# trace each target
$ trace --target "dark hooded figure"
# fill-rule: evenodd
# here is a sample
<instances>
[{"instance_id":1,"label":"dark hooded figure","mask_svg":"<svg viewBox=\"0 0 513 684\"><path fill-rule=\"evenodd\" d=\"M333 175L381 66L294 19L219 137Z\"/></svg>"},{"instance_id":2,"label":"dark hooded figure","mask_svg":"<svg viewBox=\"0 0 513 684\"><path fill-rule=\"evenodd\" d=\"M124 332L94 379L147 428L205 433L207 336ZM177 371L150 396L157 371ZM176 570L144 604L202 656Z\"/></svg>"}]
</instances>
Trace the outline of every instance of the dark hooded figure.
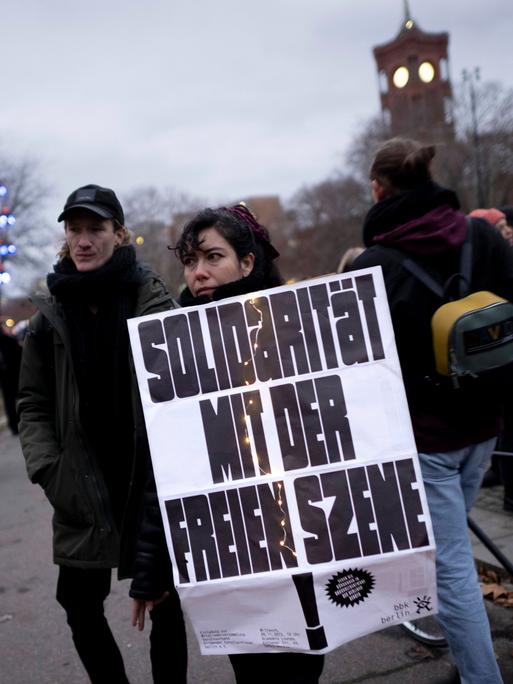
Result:
<instances>
[{"instance_id":1,"label":"dark hooded figure","mask_svg":"<svg viewBox=\"0 0 513 684\"><path fill-rule=\"evenodd\" d=\"M502 401L497 391L484 392L482 388L458 390L436 374L431 328L432 314L444 302L404 267L398 250L420 265L449 290L451 277L459 271L461 250L468 230L472 230L473 261L470 291L488 290L509 300L513 300L513 253L503 237L482 219L475 217L470 225L462 212L456 193L433 182L430 167L436 148L397 137L383 144L376 154L369 174L375 203L368 213L363 228L364 243L369 248L354 262L353 269L381 265L383 272L423 478L437 546L438 618L444 630L462 681L468 684L498 683L502 681L494 654L488 621L475 569L467 526L467 513L473 504L501 429Z\"/></svg>"}]
</instances>

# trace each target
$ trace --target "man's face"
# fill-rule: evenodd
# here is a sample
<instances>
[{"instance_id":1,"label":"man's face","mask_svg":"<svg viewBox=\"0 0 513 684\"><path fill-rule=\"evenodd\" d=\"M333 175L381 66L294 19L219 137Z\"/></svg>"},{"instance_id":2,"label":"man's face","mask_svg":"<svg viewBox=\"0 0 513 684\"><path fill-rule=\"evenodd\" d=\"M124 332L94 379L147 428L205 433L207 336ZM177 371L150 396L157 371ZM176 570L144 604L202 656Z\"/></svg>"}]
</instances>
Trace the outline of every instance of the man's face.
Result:
<instances>
[{"instance_id":1,"label":"man's face","mask_svg":"<svg viewBox=\"0 0 513 684\"><path fill-rule=\"evenodd\" d=\"M96 270L104 264L112 257L115 247L122 243L122 229L116 229L113 220L105 219L87 210L78 209L71 212L65 222L65 235L71 258L79 272L86 272Z\"/></svg>"}]
</instances>

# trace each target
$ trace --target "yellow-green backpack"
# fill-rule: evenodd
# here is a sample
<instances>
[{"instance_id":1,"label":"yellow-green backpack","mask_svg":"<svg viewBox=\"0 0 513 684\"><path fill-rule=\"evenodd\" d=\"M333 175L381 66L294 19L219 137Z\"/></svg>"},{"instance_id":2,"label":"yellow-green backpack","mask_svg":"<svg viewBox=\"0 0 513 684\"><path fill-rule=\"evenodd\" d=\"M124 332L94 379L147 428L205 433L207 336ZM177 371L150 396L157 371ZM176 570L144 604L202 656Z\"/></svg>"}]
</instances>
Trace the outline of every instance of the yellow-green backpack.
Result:
<instances>
[{"instance_id":1,"label":"yellow-green backpack","mask_svg":"<svg viewBox=\"0 0 513 684\"><path fill-rule=\"evenodd\" d=\"M402 265L412 274L442 299L447 299L448 282L458 280L459 298L444 302L434 313L431 320L433 347L437 372L441 375L450 377L455 388L459 388L463 379L482 378L492 383L503 381L505 372L513 370L513 303L488 291L468 292L471 288L472 256L472 224L470 220L465 242L462 247L460 261L460 271L449 279L444 287L411 258L402 258Z\"/></svg>"}]
</instances>

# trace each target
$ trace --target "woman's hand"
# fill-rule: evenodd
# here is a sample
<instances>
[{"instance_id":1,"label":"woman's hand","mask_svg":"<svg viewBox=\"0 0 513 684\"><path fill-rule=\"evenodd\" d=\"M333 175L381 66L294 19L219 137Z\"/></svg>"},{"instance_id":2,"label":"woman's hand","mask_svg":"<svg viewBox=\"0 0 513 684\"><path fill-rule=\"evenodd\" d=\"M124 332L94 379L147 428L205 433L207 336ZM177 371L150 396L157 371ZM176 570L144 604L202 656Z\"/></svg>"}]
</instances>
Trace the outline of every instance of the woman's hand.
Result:
<instances>
[{"instance_id":1,"label":"woman's hand","mask_svg":"<svg viewBox=\"0 0 513 684\"><path fill-rule=\"evenodd\" d=\"M169 596L169 592L165 592L158 599L154 600L133 599L132 608L132 626L137 626L140 632L144 629L145 621L145 614L147 609L149 613L157 605L165 600Z\"/></svg>"}]
</instances>

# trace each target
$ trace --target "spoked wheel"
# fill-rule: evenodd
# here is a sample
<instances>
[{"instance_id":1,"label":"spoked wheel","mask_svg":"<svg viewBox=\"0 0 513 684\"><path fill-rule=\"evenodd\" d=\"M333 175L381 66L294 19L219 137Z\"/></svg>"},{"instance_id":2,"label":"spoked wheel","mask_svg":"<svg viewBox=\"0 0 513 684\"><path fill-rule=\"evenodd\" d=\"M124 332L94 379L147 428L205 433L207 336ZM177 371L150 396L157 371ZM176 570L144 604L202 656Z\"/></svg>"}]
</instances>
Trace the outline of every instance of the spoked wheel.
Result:
<instances>
[{"instance_id":1,"label":"spoked wheel","mask_svg":"<svg viewBox=\"0 0 513 684\"><path fill-rule=\"evenodd\" d=\"M406 621L400 625L401 629L418 642L433 647L442 647L447 646L447 641L438 623L434 617L428 616L414 621Z\"/></svg>"}]
</instances>

